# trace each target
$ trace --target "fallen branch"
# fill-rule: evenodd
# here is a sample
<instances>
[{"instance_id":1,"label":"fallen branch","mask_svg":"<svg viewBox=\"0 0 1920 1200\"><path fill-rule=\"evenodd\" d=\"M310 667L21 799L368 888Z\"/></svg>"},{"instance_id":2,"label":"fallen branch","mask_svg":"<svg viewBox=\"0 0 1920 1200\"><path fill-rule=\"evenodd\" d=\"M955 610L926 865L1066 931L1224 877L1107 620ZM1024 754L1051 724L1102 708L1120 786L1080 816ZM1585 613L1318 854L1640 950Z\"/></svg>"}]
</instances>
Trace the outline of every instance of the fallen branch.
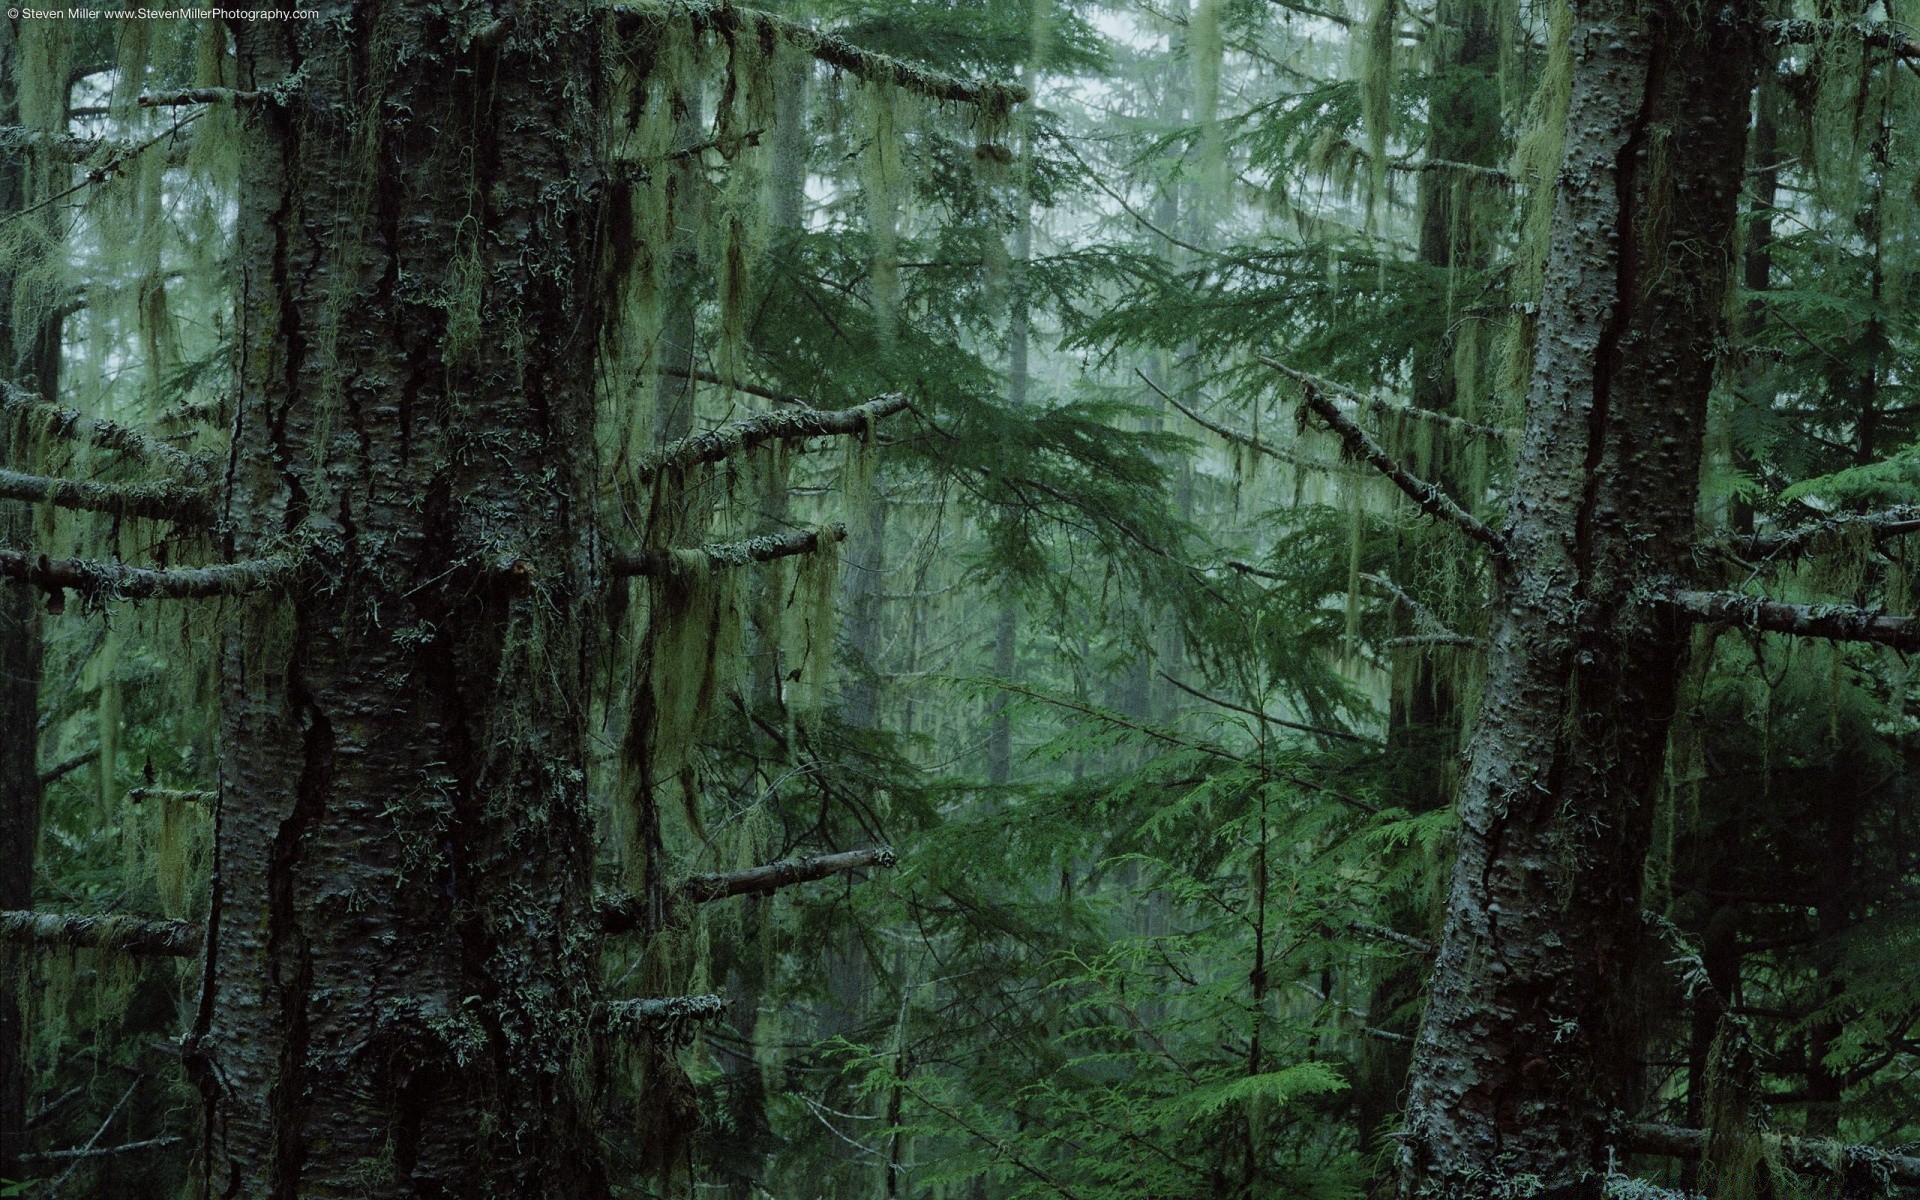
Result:
<instances>
[{"instance_id":1,"label":"fallen branch","mask_svg":"<svg viewBox=\"0 0 1920 1200\"><path fill-rule=\"evenodd\" d=\"M1844 535L1857 530L1862 531L1875 542L1920 531L1920 506L1901 506L1876 513L1838 515L1789 530L1774 533L1749 535L1735 541L1731 546L1735 553L1746 559L1766 559L1795 554L1817 540L1832 535Z\"/></svg>"},{"instance_id":2,"label":"fallen branch","mask_svg":"<svg viewBox=\"0 0 1920 1200\"><path fill-rule=\"evenodd\" d=\"M935 100L976 105L990 114L1001 115L1031 96L1026 88L1013 84L972 82L941 72L913 66L889 56L862 49L834 35L819 31L798 22L754 9L697 0L642 0L611 8L624 33L636 32L640 20L685 17L697 32L716 32L726 36L785 41L835 68L874 83L900 87Z\"/></svg>"},{"instance_id":3,"label":"fallen branch","mask_svg":"<svg viewBox=\"0 0 1920 1200\"><path fill-rule=\"evenodd\" d=\"M1402 401L1390 400L1358 391L1300 370L1265 356L1258 356L1258 361L1306 387L1315 388L1387 416L1409 419L1435 425L1461 435L1505 442L1513 437L1511 430L1477 423L1445 413L1416 406Z\"/></svg>"},{"instance_id":4,"label":"fallen branch","mask_svg":"<svg viewBox=\"0 0 1920 1200\"><path fill-rule=\"evenodd\" d=\"M663 470L684 470L703 464L720 461L740 452L771 441L822 436L860 434L870 430L874 422L908 408L908 397L899 393L891 393L843 410L830 411L807 408L766 414L676 441L640 463L638 475L644 483Z\"/></svg>"},{"instance_id":5,"label":"fallen branch","mask_svg":"<svg viewBox=\"0 0 1920 1200\"><path fill-rule=\"evenodd\" d=\"M1890 615L1848 605L1797 604L1775 601L1742 593L1681 590L1671 593L1665 600L1679 612L1695 620L1725 624L1739 628L1848 642L1862 642L1886 645L1902 651L1920 650L1920 622L1913 618Z\"/></svg>"},{"instance_id":6,"label":"fallen branch","mask_svg":"<svg viewBox=\"0 0 1920 1200\"><path fill-rule=\"evenodd\" d=\"M48 403L28 390L0 380L0 413L11 419L37 420L36 433L84 443L125 456L138 463L159 463L189 482L200 482L210 477L215 468L211 460L185 451L134 427L89 417L76 410Z\"/></svg>"},{"instance_id":7,"label":"fallen branch","mask_svg":"<svg viewBox=\"0 0 1920 1200\"><path fill-rule=\"evenodd\" d=\"M59 508L106 513L115 516L168 521L180 525L203 527L214 523L213 495L208 488L172 483L145 483L113 484L35 475L0 469L0 499L50 504Z\"/></svg>"},{"instance_id":8,"label":"fallen branch","mask_svg":"<svg viewBox=\"0 0 1920 1200\"><path fill-rule=\"evenodd\" d=\"M189 957L199 954L204 931L198 924L182 920L141 918L116 915L89 916L25 911L0 911L0 943L58 948L85 948L145 955Z\"/></svg>"},{"instance_id":9,"label":"fallen branch","mask_svg":"<svg viewBox=\"0 0 1920 1200\"><path fill-rule=\"evenodd\" d=\"M761 893L868 867L892 868L898 862L894 850L883 846L771 863L739 871L693 876L674 891L673 900L682 903L700 904L749 893ZM645 911L645 898L636 894L603 895L595 908L602 933L613 935L627 933L640 926Z\"/></svg>"},{"instance_id":10,"label":"fallen branch","mask_svg":"<svg viewBox=\"0 0 1920 1200\"><path fill-rule=\"evenodd\" d=\"M23 1163L49 1163L120 1155L170 1147L184 1143L185 1139L178 1135L164 1135L159 1137L107 1147L89 1147L28 1153L19 1156Z\"/></svg>"},{"instance_id":11,"label":"fallen branch","mask_svg":"<svg viewBox=\"0 0 1920 1200\"><path fill-rule=\"evenodd\" d=\"M279 554L263 559L190 568L160 569L136 567L102 560L54 559L0 547L0 575L55 594L70 589L92 603L110 600L188 599L238 595L286 588L298 573L299 559Z\"/></svg>"},{"instance_id":12,"label":"fallen branch","mask_svg":"<svg viewBox=\"0 0 1920 1200\"><path fill-rule=\"evenodd\" d=\"M823 540L829 544L843 541L847 535L845 526L836 524L764 535L739 542L709 545L699 548L710 568L722 569L772 561L785 557L810 553L819 549ZM662 576L672 574L681 567L674 551L651 550L613 555L610 565L611 573L617 577Z\"/></svg>"},{"instance_id":13,"label":"fallen branch","mask_svg":"<svg viewBox=\"0 0 1920 1200\"><path fill-rule=\"evenodd\" d=\"M1777 1148L1786 1164L1798 1172L1845 1175L1857 1170L1870 1172L1893 1182L1920 1186L1920 1157L1898 1154L1862 1145L1768 1133L1760 1134L1768 1144ZM1626 1128L1626 1147L1635 1153L1694 1160L1704 1155L1708 1139L1707 1131L1653 1123L1636 1123Z\"/></svg>"},{"instance_id":14,"label":"fallen branch","mask_svg":"<svg viewBox=\"0 0 1920 1200\"><path fill-rule=\"evenodd\" d=\"M1435 484L1420 479L1404 469L1356 423L1321 393L1315 384L1302 382L1302 394L1305 404L1336 432L1352 457L1361 459L1383 474L1430 516L1446 521L1489 548L1497 560L1504 562L1507 556L1507 546L1504 538L1469 513Z\"/></svg>"}]
</instances>

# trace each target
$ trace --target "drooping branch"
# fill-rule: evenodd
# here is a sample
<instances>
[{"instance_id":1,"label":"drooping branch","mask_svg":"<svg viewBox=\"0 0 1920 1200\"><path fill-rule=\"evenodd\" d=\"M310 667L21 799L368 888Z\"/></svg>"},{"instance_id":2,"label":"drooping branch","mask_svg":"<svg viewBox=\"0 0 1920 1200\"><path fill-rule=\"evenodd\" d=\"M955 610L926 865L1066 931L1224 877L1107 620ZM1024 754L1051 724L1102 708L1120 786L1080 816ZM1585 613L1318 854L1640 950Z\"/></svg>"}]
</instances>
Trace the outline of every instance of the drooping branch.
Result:
<instances>
[{"instance_id":1,"label":"drooping branch","mask_svg":"<svg viewBox=\"0 0 1920 1200\"><path fill-rule=\"evenodd\" d=\"M1305 387L1311 387L1387 416L1408 419L1434 425L1460 435L1504 442L1512 439L1513 432L1503 428L1477 423L1449 414L1422 408L1412 404L1367 394L1297 369L1265 356L1259 356L1258 361Z\"/></svg>"},{"instance_id":2,"label":"drooping branch","mask_svg":"<svg viewBox=\"0 0 1920 1200\"><path fill-rule=\"evenodd\" d=\"M724 1014L727 1004L721 996L709 994L649 999L608 1001L601 1006L598 1013L602 1028L613 1037L648 1037L673 1043L687 1040L698 1023L716 1020Z\"/></svg>"},{"instance_id":3,"label":"drooping branch","mask_svg":"<svg viewBox=\"0 0 1920 1200\"><path fill-rule=\"evenodd\" d=\"M664 366L660 372L663 376L700 382L759 397L776 403L805 406L806 402L803 398L753 384L728 379L716 373L699 369L685 370Z\"/></svg>"},{"instance_id":4,"label":"drooping branch","mask_svg":"<svg viewBox=\"0 0 1920 1200\"><path fill-rule=\"evenodd\" d=\"M1904 651L1920 649L1920 622L1913 618L1885 614L1848 605L1794 604L1736 592L1680 590L1669 594L1665 599L1679 612L1698 621L1719 623L1746 629L1842 641L1880 644Z\"/></svg>"},{"instance_id":5,"label":"drooping branch","mask_svg":"<svg viewBox=\"0 0 1920 1200\"><path fill-rule=\"evenodd\" d=\"M1908 505L1868 514L1841 514L1785 531L1749 535L1735 541L1731 546L1735 553L1746 559L1767 559L1794 555L1822 537L1860 532L1876 542L1920 531L1920 506Z\"/></svg>"},{"instance_id":6,"label":"drooping branch","mask_svg":"<svg viewBox=\"0 0 1920 1200\"><path fill-rule=\"evenodd\" d=\"M1776 1134L1762 1134L1766 1142L1780 1151L1783 1160L1797 1172L1819 1174L1846 1174L1860 1169L1901 1184L1920 1185L1920 1157L1898 1154L1862 1145ZM1635 1123L1626 1129L1627 1148L1636 1153L1684 1159L1697 1159L1704 1154L1709 1136L1705 1130L1650 1123Z\"/></svg>"},{"instance_id":7,"label":"drooping branch","mask_svg":"<svg viewBox=\"0 0 1920 1200\"><path fill-rule=\"evenodd\" d=\"M183 1143L185 1139L178 1135L163 1135L154 1138L104 1147L96 1146L28 1153L21 1155L21 1161L29 1163L53 1163L122 1155L172 1147Z\"/></svg>"},{"instance_id":8,"label":"drooping branch","mask_svg":"<svg viewBox=\"0 0 1920 1200\"><path fill-rule=\"evenodd\" d=\"M735 872L707 874L692 877L674 891L672 899L677 903L699 904L751 893L761 893L869 867L892 868L898 860L892 848L882 846L791 860L784 860ZM639 927L645 910L645 898L635 894L602 895L596 909L602 932L611 935L627 933Z\"/></svg>"},{"instance_id":9,"label":"drooping branch","mask_svg":"<svg viewBox=\"0 0 1920 1200\"><path fill-rule=\"evenodd\" d=\"M738 542L713 544L699 548L710 568L719 569L744 566L817 551L824 542L828 544L843 541L847 535L845 527L837 522L828 525L765 535ZM659 576L671 574L677 569L676 552L657 550L614 555L609 566L615 577Z\"/></svg>"},{"instance_id":10,"label":"drooping branch","mask_svg":"<svg viewBox=\"0 0 1920 1200\"><path fill-rule=\"evenodd\" d=\"M1263 456L1292 465L1315 470L1336 470L1339 464L1316 460L1275 446L1251 434L1236 430L1207 418L1189 408L1157 384L1137 367L1134 372L1154 391L1171 406L1202 427L1232 443L1243 446Z\"/></svg>"},{"instance_id":11,"label":"drooping branch","mask_svg":"<svg viewBox=\"0 0 1920 1200\"><path fill-rule=\"evenodd\" d=\"M44 402L35 394L10 382L0 381L0 414L9 420L37 420L36 432L66 440L77 441L124 456L134 462L160 464L190 483L209 479L215 467L211 460L182 450L150 434L130 426L86 416L76 410Z\"/></svg>"},{"instance_id":12,"label":"drooping branch","mask_svg":"<svg viewBox=\"0 0 1920 1200\"><path fill-rule=\"evenodd\" d=\"M714 32L730 37L744 36L782 41L841 71L874 83L899 87L935 100L975 105L991 115L1000 115L1030 98L1029 90L1016 84L968 81L948 74L911 65L889 56L862 49L836 36L763 11L704 0L638 0L611 8L623 34L636 31L640 21L686 18L697 32Z\"/></svg>"},{"instance_id":13,"label":"drooping branch","mask_svg":"<svg viewBox=\"0 0 1920 1200\"><path fill-rule=\"evenodd\" d=\"M0 469L0 499L52 504L56 507L106 513L116 516L169 521L181 525L199 527L211 525L214 519L213 497L210 488L174 483L141 483L115 484L42 476Z\"/></svg>"},{"instance_id":14,"label":"drooping branch","mask_svg":"<svg viewBox=\"0 0 1920 1200\"><path fill-rule=\"evenodd\" d=\"M1301 388L1304 403L1336 432L1350 455L1368 463L1392 482L1430 516L1446 521L1489 548L1498 561L1507 558L1507 546L1504 538L1469 513L1439 487L1410 473L1389 455L1363 429L1322 394L1315 383L1302 381Z\"/></svg>"},{"instance_id":15,"label":"drooping branch","mask_svg":"<svg viewBox=\"0 0 1920 1200\"><path fill-rule=\"evenodd\" d=\"M138 955L190 957L200 952L203 934L201 925L183 920L140 918L116 915L87 916L25 911L0 911L0 943L49 948L79 948L115 951Z\"/></svg>"},{"instance_id":16,"label":"drooping branch","mask_svg":"<svg viewBox=\"0 0 1920 1200\"><path fill-rule=\"evenodd\" d=\"M189 568L153 569L99 560L55 559L0 547L0 575L56 594L70 589L88 601L209 598L283 589L297 576L301 561L291 555L277 555L262 559Z\"/></svg>"},{"instance_id":17,"label":"drooping branch","mask_svg":"<svg viewBox=\"0 0 1920 1200\"><path fill-rule=\"evenodd\" d=\"M685 470L698 465L720 461L744 450L775 440L866 433L876 421L906 409L910 401L904 394L890 393L844 410L830 411L807 408L764 414L708 432L696 434L671 444L641 463L637 472L643 483L665 469Z\"/></svg>"}]
</instances>

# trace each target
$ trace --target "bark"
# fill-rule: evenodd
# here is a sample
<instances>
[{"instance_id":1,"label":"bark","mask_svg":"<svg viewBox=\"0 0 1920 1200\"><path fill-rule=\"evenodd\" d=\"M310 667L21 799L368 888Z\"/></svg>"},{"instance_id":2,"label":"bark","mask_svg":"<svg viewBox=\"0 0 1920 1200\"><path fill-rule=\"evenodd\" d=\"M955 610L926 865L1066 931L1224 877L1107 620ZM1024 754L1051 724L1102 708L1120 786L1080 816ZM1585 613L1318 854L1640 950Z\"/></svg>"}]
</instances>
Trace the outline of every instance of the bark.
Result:
<instances>
[{"instance_id":1,"label":"bark","mask_svg":"<svg viewBox=\"0 0 1920 1200\"><path fill-rule=\"evenodd\" d=\"M240 87L265 90L298 79L286 103L242 106L237 244L240 364L224 548L232 559L264 558L294 540L335 546L332 568L246 605L222 652L221 772L205 986L185 1057L207 1108L201 1161L209 1194L231 1197L606 1197L610 1192L595 1118L603 1039L591 898L593 855L584 722L601 577L591 504L594 351L603 318L596 122L598 40L605 28L582 2L447 8L436 0L322 1L317 20L234 23Z\"/></svg>"},{"instance_id":2,"label":"bark","mask_svg":"<svg viewBox=\"0 0 1920 1200\"><path fill-rule=\"evenodd\" d=\"M1640 879L1687 628L1651 594L1688 565L1706 407L1724 316L1758 29L1745 9L1617 0L1575 0L1572 91L1533 364L1490 637L1489 672L1457 806L1461 827L1444 924L1409 1083L1398 1183L1402 1197L1549 1196L1585 1200L1602 1195L1609 1121L1634 1101L1637 1083L1628 991L1640 962Z\"/></svg>"}]
</instances>

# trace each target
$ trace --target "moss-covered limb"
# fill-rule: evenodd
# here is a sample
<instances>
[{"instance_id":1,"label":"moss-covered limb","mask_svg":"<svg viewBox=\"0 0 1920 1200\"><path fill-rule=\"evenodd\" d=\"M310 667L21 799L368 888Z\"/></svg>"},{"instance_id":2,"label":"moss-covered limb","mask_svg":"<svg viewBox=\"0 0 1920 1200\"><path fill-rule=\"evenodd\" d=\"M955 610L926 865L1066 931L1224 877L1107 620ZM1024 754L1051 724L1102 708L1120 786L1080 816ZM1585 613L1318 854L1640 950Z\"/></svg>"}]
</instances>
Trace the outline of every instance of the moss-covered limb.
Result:
<instances>
[{"instance_id":1,"label":"moss-covered limb","mask_svg":"<svg viewBox=\"0 0 1920 1200\"><path fill-rule=\"evenodd\" d=\"M674 902L699 904L751 893L762 893L869 867L892 868L898 861L893 849L883 846L775 862L738 871L698 875L689 879L673 891ZM640 927L644 914L645 898L634 893L604 894L597 900L596 911L603 934L626 934Z\"/></svg>"},{"instance_id":2,"label":"moss-covered limb","mask_svg":"<svg viewBox=\"0 0 1920 1200\"><path fill-rule=\"evenodd\" d=\"M1746 629L1834 640L1880 644L1906 651L1920 649L1920 619L1885 614L1849 605L1796 604L1735 592L1678 590L1665 597L1674 610L1697 621L1719 623Z\"/></svg>"},{"instance_id":3,"label":"moss-covered limb","mask_svg":"<svg viewBox=\"0 0 1920 1200\"><path fill-rule=\"evenodd\" d=\"M1431 942L1376 923L1357 919L1348 924L1349 929L1366 937L1399 945L1420 955L1431 956L1436 950Z\"/></svg>"},{"instance_id":4,"label":"moss-covered limb","mask_svg":"<svg viewBox=\"0 0 1920 1200\"><path fill-rule=\"evenodd\" d=\"M46 403L31 391L0 380L0 416L11 422L30 422L34 433L91 445L123 456L134 462L160 464L188 481L202 481L212 474L215 463L206 457L189 453L152 434L124 424L89 417L74 409Z\"/></svg>"},{"instance_id":5,"label":"moss-covered limb","mask_svg":"<svg viewBox=\"0 0 1920 1200\"><path fill-rule=\"evenodd\" d=\"M1366 394L1300 370L1262 355L1258 361L1306 387L1310 387L1384 415L1428 423L1460 435L1502 442L1512 440L1513 431L1473 422L1442 412L1421 408L1411 404Z\"/></svg>"},{"instance_id":6,"label":"moss-covered limb","mask_svg":"<svg viewBox=\"0 0 1920 1200\"><path fill-rule=\"evenodd\" d=\"M725 999L713 993L662 998L610 1001L601 1005L598 1013L602 1027L609 1034L618 1037L649 1037L676 1040L696 1023L719 1019L727 1009Z\"/></svg>"},{"instance_id":7,"label":"moss-covered limb","mask_svg":"<svg viewBox=\"0 0 1920 1200\"><path fill-rule=\"evenodd\" d=\"M127 798L131 803L140 804L150 800L192 803L211 803L218 799L218 792L210 790L186 790L145 786L128 789Z\"/></svg>"},{"instance_id":8,"label":"moss-covered limb","mask_svg":"<svg viewBox=\"0 0 1920 1200\"><path fill-rule=\"evenodd\" d=\"M803 398L749 383L731 380L710 371L698 370L682 371L670 368L662 368L661 375L685 379L722 387L749 395L753 395L776 403L805 406L807 402Z\"/></svg>"},{"instance_id":9,"label":"moss-covered limb","mask_svg":"<svg viewBox=\"0 0 1920 1200\"><path fill-rule=\"evenodd\" d=\"M160 569L136 567L102 560L53 559L16 550L0 548L0 578L12 579L51 592L74 591L89 601L167 599L191 599L231 596L286 588L299 572L300 560L290 555L277 555L255 560L187 568Z\"/></svg>"},{"instance_id":10,"label":"moss-covered limb","mask_svg":"<svg viewBox=\"0 0 1920 1200\"><path fill-rule=\"evenodd\" d=\"M910 400L901 393L889 393L845 410L829 411L807 408L767 414L676 441L641 463L638 472L643 483L667 468L681 470L718 461L767 442L821 436L858 434L868 431L876 421L906 409Z\"/></svg>"},{"instance_id":11,"label":"moss-covered limb","mask_svg":"<svg viewBox=\"0 0 1920 1200\"><path fill-rule=\"evenodd\" d=\"M0 126L0 151L15 153L34 152L48 156L56 161L84 164L97 158L108 158L134 154L155 147L158 143L129 143L119 139L78 135L57 131L46 131L20 126ZM186 160L186 152L191 146L190 130L182 129L176 138L170 130L166 143L168 165L182 165Z\"/></svg>"},{"instance_id":12,"label":"moss-covered limb","mask_svg":"<svg viewBox=\"0 0 1920 1200\"><path fill-rule=\"evenodd\" d=\"M1779 1151L1784 1162L1798 1172L1846 1176L1859 1170L1904 1185L1920 1185L1920 1157L1898 1154L1863 1145L1785 1135L1763 1134L1765 1142ZM1625 1148L1635 1153L1683 1159L1698 1159L1705 1151L1709 1136L1706 1130L1651 1123L1637 1123L1626 1127Z\"/></svg>"},{"instance_id":13,"label":"moss-covered limb","mask_svg":"<svg viewBox=\"0 0 1920 1200\"><path fill-rule=\"evenodd\" d=\"M1488 548L1498 560L1505 561L1508 554L1507 543L1501 535L1470 514L1441 488L1410 473L1395 460L1357 424L1322 393L1316 383L1301 380L1303 402L1339 436L1350 455L1367 463L1386 477L1430 516L1446 521Z\"/></svg>"},{"instance_id":14,"label":"moss-covered limb","mask_svg":"<svg viewBox=\"0 0 1920 1200\"><path fill-rule=\"evenodd\" d=\"M822 545L843 541L847 535L845 527L837 522L821 527L812 527L765 535L737 542L710 544L699 548L709 567L720 569L773 561L781 558L815 552ZM673 573L679 565L674 551L653 550L614 555L610 572L617 577L661 576Z\"/></svg>"},{"instance_id":15,"label":"moss-covered limb","mask_svg":"<svg viewBox=\"0 0 1920 1200\"><path fill-rule=\"evenodd\" d=\"M155 94L143 94L136 99L139 107L179 107L216 104L251 104L272 101L276 97L268 91L247 91L218 87L202 87Z\"/></svg>"},{"instance_id":16,"label":"moss-covered limb","mask_svg":"<svg viewBox=\"0 0 1920 1200\"><path fill-rule=\"evenodd\" d=\"M1856 22L1803 19L1787 19L1767 23L1766 28L1776 42L1783 44L1805 44L1838 37L1852 37L1869 46L1889 49L1899 58L1910 63L1920 62L1920 42L1890 24L1865 21Z\"/></svg>"},{"instance_id":17,"label":"moss-covered limb","mask_svg":"<svg viewBox=\"0 0 1920 1200\"><path fill-rule=\"evenodd\" d=\"M0 499L50 504L56 507L172 522L181 525L200 527L212 525L214 518L213 494L208 487L170 483L141 483L115 484L36 475L0 469Z\"/></svg>"},{"instance_id":18,"label":"moss-covered limb","mask_svg":"<svg viewBox=\"0 0 1920 1200\"><path fill-rule=\"evenodd\" d=\"M185 1139L179 1135L163 1135L158 1137L103 1147L95 1146L27 1153L21 1156L21 1161L28 1163L56 1163L137 1153L173 1147L184 1143Z\"/></svg>"},{"instance_id":19,"label":"moss-covered limb","mask_svg":"<svg viewBox=\"0 0 1920 1200\"><path fill-rule=\"evenodd\" d=\"M643 20L687 19L696 31L736 36L743 33L773 37L799 49L830 66L873 83L896 86L939 101L973 104L992 114L1002 114L1031 98L1027 88L1016 84L968 81L945 73L914 66L892 57L862 49L832 34L821 32L801 23L758 10L695 0L643 0L611 7L622 33L634 31Z\"/></svg>"},{"instance_id":20,"label":"moss-covered limb","mask_svg":"<svg viewBox=\"0 0 1920 1200\"><path fill-rule=\"evenodd\" d=\"M131 954L188 957L199 953L204 930L198 924L181 920L140 918L116 915L89 916L25 911L0 911L0 943L23 946L115 950Z\"/></svg>"},{"instance_id":21,"label":"moss-covered limb","mask_svg":"<svg viewBox=\"0 0 1920 1200\"><path fill-rule=\"evenodd\" d=\"M1511 184L1513 177L1510 172L1502 168L1445 159L1423 159L1416 161L1393 161L1388 164L1389 169L1407 173L1424 173L1431 172L1465 174Z\"/></svg>"},{"instance_id":22,"label":"moss-covered limb","mask_svg":"<svg viewBox=\"0 0 1920 1200\"><path fill-rule=\"evenodd\" d=\"M1869 514L1848 514L1838 515L1789 530L1747 536L1736 540L1731 547L1735 554L1748 559L1763 559L1794 555L1808 548L1825 536L1863 532L1875 542L1920 531L1920 506L1907 505Z\"/></svg>"},{"instance_id":23,"label":"moss-covered limb","mask_svg":"<svg viewBox=\"0 0 1920 1200\"><path fill-rule=\"evenodd\" d=\"M115 175L146 150L176 136L201 114L194 113L179 121L175 126L141 142L126 145L102 162L87 169L79 182L61 191L48 195L25 207L0 218L1 227L55 204L96 184L103 183Z\"/></svg>"}]
</instances>

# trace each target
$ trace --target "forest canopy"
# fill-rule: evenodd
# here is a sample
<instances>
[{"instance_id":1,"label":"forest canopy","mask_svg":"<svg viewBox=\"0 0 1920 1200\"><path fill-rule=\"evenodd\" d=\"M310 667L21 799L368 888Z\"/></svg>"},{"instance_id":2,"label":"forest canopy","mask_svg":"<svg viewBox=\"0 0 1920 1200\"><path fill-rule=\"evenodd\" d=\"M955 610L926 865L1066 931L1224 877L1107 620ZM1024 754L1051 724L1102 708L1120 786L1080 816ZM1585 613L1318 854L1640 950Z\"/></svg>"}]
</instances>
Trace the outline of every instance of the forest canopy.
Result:
<instances>
[{"instance_id":1,"label":"forest canopy","mask_svg":"<svg viewBox=\"0 0 1920 1200\"><path fill-rule=\"evenodd\" d=\"M1920 1193L1920 827L1904 767L1920 743L1920 584L1906 564L1920 529L1920 17L1879 0L360 0L208 11L99 0L69 10L9 9L0 30L0 1195L150 1198L1174 1200L1853 1200Z\"/></svg>"}]
</instances>

